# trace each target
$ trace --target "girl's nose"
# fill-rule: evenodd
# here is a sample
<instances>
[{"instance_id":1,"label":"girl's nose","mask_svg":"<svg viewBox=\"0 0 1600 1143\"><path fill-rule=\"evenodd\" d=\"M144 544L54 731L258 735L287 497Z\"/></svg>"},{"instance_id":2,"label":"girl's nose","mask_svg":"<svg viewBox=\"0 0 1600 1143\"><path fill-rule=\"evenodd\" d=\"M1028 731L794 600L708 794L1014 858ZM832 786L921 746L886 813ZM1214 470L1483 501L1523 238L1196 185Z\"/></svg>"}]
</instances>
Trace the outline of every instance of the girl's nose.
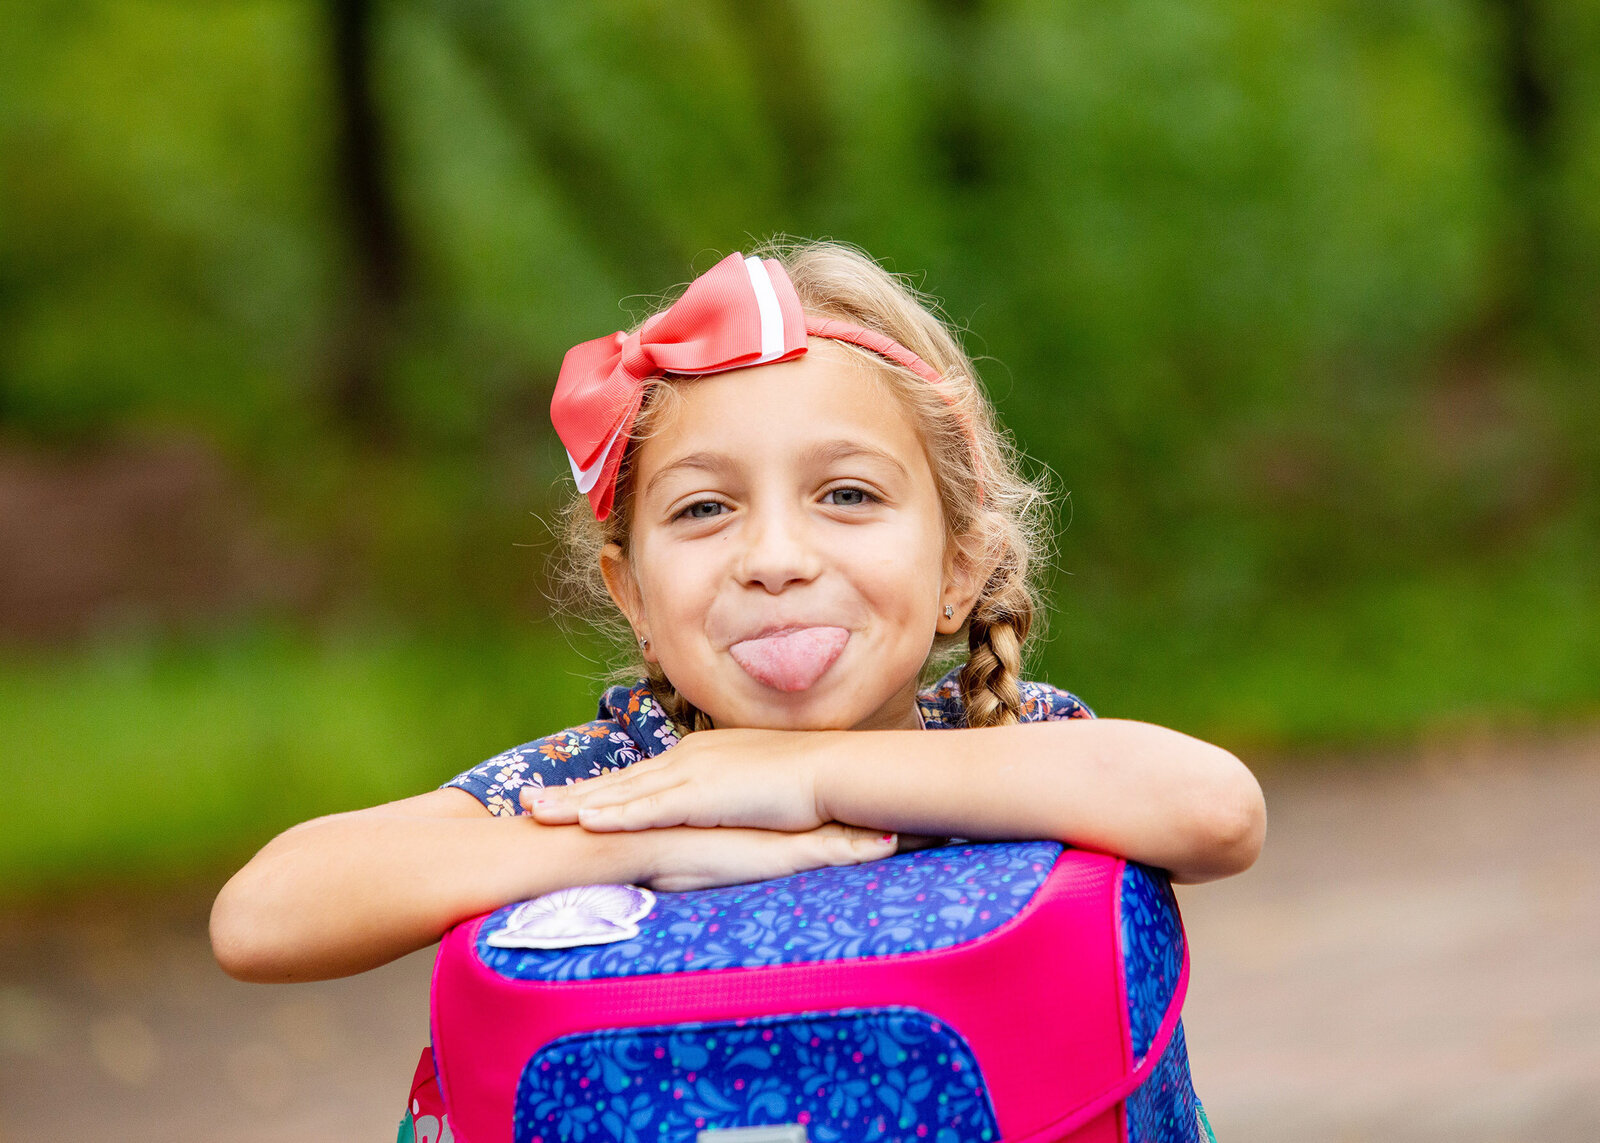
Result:
<instances>
[{"instance_id":1,"label":"girl's nose","mask_svg":"<svg viewBox=\"0 0 1600 1143\"><path fill-rule=\"evenodd\" d=\"M817 575L820 567L818 553L808 539L804 521L794 513L782 511L751 512L742 534L743 547L738 556L736 574L744 584L763 587L768 592L776 593L791 585L808 581Z\"/></svg>"}]
</instances>

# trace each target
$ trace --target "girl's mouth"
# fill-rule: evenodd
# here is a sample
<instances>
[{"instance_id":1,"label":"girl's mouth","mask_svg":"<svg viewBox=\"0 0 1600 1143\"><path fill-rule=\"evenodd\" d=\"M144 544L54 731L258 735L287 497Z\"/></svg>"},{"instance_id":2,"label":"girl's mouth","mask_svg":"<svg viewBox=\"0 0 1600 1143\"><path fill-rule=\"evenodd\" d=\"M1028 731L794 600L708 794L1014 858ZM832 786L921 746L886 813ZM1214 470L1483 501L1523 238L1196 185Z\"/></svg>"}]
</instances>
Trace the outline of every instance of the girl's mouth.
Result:
<instances>
[{"instance_id":1,"label":"girl's mouth","mask_svg":"<svg viewBox=\"0 0 1600 1143\"><path fill-rule=\"evenodd\" d=\"M789 629L734 643L729 648L730 655L746 673L764 685L783 692L796 692L808 689L830 668L842 652L850 637L849 631L841 627L815 626Z\"/></svg>"}]
</instances>

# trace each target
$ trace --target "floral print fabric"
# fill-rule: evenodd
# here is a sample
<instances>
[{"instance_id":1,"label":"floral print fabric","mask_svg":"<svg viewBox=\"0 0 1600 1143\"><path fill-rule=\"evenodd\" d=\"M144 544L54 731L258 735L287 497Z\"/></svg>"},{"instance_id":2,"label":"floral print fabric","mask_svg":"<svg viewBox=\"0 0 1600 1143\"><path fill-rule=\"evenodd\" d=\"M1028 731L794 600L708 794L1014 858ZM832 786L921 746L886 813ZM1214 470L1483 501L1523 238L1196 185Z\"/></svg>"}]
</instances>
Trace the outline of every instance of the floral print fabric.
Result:
<instances>
[{"instance_id":1,"label":"floral print fabric","mask_svg":"<svg viewBox=\"0 0 1600 1143\"><path fill-rule=\"evenodd\" d=\"M1153 1072L1125 1101L1128 1143L1196 1143L1215 1142L1192 1084L1183 1028L1180 1022Z\"/></svg>"},{"instance_id":2,"label":"floral print fabric","mask_svg":"<svg viewBox=\"0 0 1600 1143\"><path fill-rule=\"evenodd\" d=\"M476 952L483 964L511 980L573 980L819 962L929 951L976 939L1016 916L1034 897L1064 848L1053 841L943 847L905 854L862 865L824 868L771 881L683 893L660 893L651 914L638 922L639 936L620 943L559 950L498 948L489 941L507 924L514 905L491 914L477 933Z\"/></svg>"},{"instance_id":3,"label":"floral print fabric","mask_svg":"<svg viewBox=\"0 0 1600 1143\"><path fill-rule=\"evenodd\" d=\"M607 690L600 701L596 719L505 751L452 779L446 786L462 789L477 798L496 816L513 816L523 812L518 799L522 789L566 784L621 769L675 746L683 733L664 713L646 681L630 687L614 686ZM1045 683L1024 681L1019 684L1023 700L1023 722L1093 717L1092 711L1073 695ZM955 670L918 694L918 710L927 729L963 728L967 721Z\"/></svg>"},{"instance_id":4,"label":"floral print fabric","mask_svg":"<svg viewBox=\"0 0 1600 1143\"><path fill-rule=\"evenodd\" d=\"M1183 934L1175 897L1165 874L1130 862L1123 870L1120 904L1122 949L1129 1018L1131 1068L1143 1060L1170 1005L1182 967ZM1128 1143L1196 1143L1209 1135L1191 1078L1181 1020L1151 1074L1125 1101Z\"/></svg>"},{"instance_id":5,"label":"floral print fabric","mask_svg":"<svg viewBox=\"0 0 1600 1143\"><path fill-rule=\"evenodd\" d=\"M513 1129L514 1143L693 1143L701 1129L800 1123L813 1143L881 1143L911 1139L937 1143L981 1143L998 1138L994 1111L973 1053L959 1035L931 1015L911 1008L886 1008L606 1031L568 1036L538 1051L524 1068L517 1092Z\"/></svg>"},{"instance_id":6,"label":"floral print fabric","mask_svg":"<svg viewBox=\"0 0 1600 1143\"><path fill-rule=\"evenodd\" d=\"M1120 908L1124 973L1128 996L1131 1047L1134 1064L1143 1059L1164 1017L1181 972L1183 937L1176 901L1166 875L1131 862L1124 867Z\"/></svg>"}]
</instances>

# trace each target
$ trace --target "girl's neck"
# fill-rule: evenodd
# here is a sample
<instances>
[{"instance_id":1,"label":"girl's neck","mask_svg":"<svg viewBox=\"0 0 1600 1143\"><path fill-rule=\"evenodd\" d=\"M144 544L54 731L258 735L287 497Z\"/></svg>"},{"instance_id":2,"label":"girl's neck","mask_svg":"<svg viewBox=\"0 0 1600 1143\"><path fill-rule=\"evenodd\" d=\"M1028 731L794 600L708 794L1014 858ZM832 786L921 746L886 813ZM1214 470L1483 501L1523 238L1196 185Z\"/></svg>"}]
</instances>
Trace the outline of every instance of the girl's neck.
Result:
<instances>
[{"instance_id":1,"label":"girl's neck","mask_svg":"<svg viewBox=\"0 0 1600 1143\"><path fill-rule=\"evenodd\" d=\"M908 688L897 695L865 721L853 728L861 730L918 730L926 728L919 707L917 683L914 679Z\"/></svg>"}]
</instances>

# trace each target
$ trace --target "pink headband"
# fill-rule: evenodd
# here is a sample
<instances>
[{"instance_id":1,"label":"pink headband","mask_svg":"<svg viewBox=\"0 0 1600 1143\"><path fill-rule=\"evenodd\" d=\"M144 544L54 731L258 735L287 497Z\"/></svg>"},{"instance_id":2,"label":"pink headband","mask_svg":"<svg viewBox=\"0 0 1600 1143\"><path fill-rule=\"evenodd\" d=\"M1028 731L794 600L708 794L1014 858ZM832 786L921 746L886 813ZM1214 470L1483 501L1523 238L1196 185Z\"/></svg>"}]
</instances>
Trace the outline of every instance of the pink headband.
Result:
<instances>
[{"instance_id":1,"label":"pink headband","mask_svg":"<svg viewBox=\"0 0 1600 1143\"><path fill-rule=\"evenodd\" d=\"M693 281L679 300L632 333L619 332L574 346L564 357L551 405L552 422L565 448L580 492L587 494L598 521L611 513L617 477L632 427L649 384L664 373L703 375L794 359L807 352L807 334L858 345L908 369L933 385L943 385L940 374L908 349L883 334L834 319L807 317L781 263L733 253Z\"/></svg>"}]
</instances>

